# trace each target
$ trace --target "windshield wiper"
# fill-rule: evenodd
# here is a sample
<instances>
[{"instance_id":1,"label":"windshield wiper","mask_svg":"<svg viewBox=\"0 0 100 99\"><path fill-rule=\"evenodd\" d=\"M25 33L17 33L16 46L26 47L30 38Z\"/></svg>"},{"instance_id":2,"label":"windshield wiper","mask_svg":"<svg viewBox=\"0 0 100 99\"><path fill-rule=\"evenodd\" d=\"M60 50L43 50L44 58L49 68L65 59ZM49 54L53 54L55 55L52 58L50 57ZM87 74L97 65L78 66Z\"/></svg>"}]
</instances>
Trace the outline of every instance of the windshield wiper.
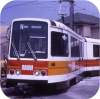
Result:
<instances>
[{"instance_id":1,"label":"windshield wiper","mask_svg":"<svg viewBox=\"0 0 100 99\"><path fill-rule=\"evenodd\" d=\"M12 40L11 44L12 42L12 46L14 50L16 56L19 61L19 59L18 50L17 52L14 42Z\"/></svg>"},{"instance_id":2,"label":"windshield wiper","mask_svg":"<svg viewBox=\"0 0 100 99\"><path fill-rule=\"evenodd\" d=\"M35 61L37 60L36 56L32 48L30 43L28 42L27 41L28 48L29 46L30 52L31 52L33 57Z\"/></svg>"}]
</instances>

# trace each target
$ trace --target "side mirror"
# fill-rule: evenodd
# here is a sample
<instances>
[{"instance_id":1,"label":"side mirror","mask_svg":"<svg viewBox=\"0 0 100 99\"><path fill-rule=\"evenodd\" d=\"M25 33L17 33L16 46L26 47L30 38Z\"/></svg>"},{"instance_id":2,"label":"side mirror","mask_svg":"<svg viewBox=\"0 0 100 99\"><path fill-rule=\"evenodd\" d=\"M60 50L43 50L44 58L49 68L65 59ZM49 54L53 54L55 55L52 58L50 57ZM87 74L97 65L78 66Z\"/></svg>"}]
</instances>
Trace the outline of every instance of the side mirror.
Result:
<instances>
[{"instance_id":1,"label":"side mirror","mask_svg":"<svg viewBox=\"0 0 100 99\"><path fill-rule=\"evenodd\" d=\"M9 40L10 39L9 36L8 30L6 34L6 39Z\"/></svg>"}]
</instances>

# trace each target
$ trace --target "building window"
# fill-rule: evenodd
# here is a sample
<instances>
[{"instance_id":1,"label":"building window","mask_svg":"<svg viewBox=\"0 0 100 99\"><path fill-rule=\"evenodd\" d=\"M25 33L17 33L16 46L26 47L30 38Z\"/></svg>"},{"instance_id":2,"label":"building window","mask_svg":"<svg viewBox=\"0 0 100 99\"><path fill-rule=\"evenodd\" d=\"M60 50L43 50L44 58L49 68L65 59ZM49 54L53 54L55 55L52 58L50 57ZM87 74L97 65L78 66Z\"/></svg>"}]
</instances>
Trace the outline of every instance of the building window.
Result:
<instances>
[{"instance_id":1,"label":"building window","mask_svg":"<svg viewBox=\"0 0 100 99\"><path fill-rule=\"evenodd\" d=\"M100 57L100 54L99 56L100 52L100 45L93 45L93 56L96 57Z\"/></svg>"},{"instance_id":2,"label":"building window","mask_svg":"<svg viewBox=\"0 0 100 99\"><path fill-rule=\"evenodd\" d=\"M69 52L68 47L68 36L69 35L58 32L52 32L51 35L51 55L54 56L63 56L61 57L66 56L68 56Z\"/></svg>"},{"instance_id":3,"label":"building window","mask_svg":"<svg viewBox=\"0 0 100 99\"><path fill-rule=\"evenodd\" d=\"M81 35L80 27L76 27L76 33L80 35Z\"/></svg>"}]
</instances>

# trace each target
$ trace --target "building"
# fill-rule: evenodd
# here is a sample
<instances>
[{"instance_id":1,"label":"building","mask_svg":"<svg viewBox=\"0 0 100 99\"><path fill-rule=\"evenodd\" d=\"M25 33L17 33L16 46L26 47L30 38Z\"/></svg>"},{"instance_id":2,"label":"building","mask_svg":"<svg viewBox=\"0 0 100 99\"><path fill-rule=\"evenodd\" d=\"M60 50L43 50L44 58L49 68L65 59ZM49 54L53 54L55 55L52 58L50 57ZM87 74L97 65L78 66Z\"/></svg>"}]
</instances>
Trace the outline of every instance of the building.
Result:
<instances>
[{"instance_id":1,"label":"building","mask_svg":"<svg viewBox=\"0 0 100 99\"><path fill-rule=\"evenodd\" d=\"M81 13L75 13L74 16L74 31L80 35L85 37L89 37L93 38L100 39L100 32L99 34L100 28L100 24L99 26L100 21L99 18L94 16ZM65 23L69 28L70 24L70 16L66 17L65 18ZM56 21L62 22L62 20L60 19Z\"/></svg>"},{"instance_id":2,"label":"building","mask_svg":"<svg viewBox=\"0 0 100 99\"><path fill-rule=\"evenodd\" d=\"M8 26L0 26L0 60L3 60L3 55L6 54L7 54L8 49L8 45L7 47L8 43L5 43L7 39L6 40L6 35Z\"/></svg>"}]
</instances>

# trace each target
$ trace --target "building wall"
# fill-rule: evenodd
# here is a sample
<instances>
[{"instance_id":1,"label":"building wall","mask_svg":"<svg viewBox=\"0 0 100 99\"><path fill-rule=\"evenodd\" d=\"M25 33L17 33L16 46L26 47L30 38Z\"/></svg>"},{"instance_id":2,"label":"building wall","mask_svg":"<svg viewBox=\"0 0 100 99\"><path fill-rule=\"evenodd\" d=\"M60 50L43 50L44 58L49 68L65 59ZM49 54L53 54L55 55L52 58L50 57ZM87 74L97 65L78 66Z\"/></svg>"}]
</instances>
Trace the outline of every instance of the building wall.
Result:
<instances>
[{"instance_id":1,"label":"building wall","mask_svg":"<svg viewBox=\"0 0 100 99\"><path fill-rule=\"evenodd\" d=\"M8 26L0 26L0 34L4 33L3 32L7 31Z\"/></svg>"},{"instance_id":2,"label":"building wall","mask_svg":"<svg viewBox=\"0 0 100 99\"><path fill-rule=\"evenodd\" d=\"M83 36L90 37L91 37L91 25L87 25L87 24L83 26L83 31L82 32Z\"/></svg>"},{"instance_id":3,"label":"building wall","mask_svg":"<svg viewBox=\"0 0 100 99\"><path fill-rule=\"evenodd\" d=\"M83 36L83 25L75 25L74 27L74 31L80 35ZM79 34L77 31L77 26L79 29Z\"/></svg>"},{"instance_id":4,"label":"building wall","mask_svg":"<svg viewBox=\"0 0 100 99\"><path fill-rule=\"evenodd\" d=\"M100 28L91 28L91 35L93 38L100 39Z\"/></svg>"}]
</instances>

